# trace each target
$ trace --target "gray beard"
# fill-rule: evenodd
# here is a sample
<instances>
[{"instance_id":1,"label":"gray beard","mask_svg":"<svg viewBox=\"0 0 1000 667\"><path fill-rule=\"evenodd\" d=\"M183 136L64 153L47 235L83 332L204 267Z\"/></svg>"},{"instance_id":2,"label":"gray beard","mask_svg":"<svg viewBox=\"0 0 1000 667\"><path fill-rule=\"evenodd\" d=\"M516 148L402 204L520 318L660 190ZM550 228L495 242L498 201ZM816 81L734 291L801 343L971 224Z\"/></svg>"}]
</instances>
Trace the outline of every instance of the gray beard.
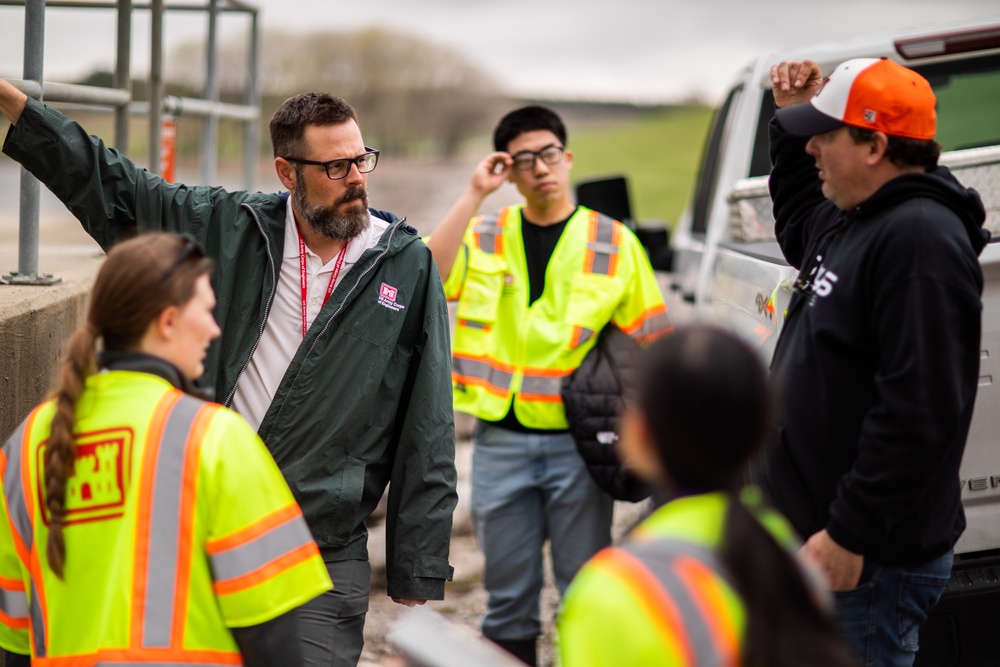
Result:
<instances>
[{"instance_id":1,"label":"gray beard","mask_svg":"<svg viewBox=\"0 0 1000 667\"><path fill-rule=\"evenodd\" d=\"M331 205L313 204L308 202L304 179L300 179L293 195L296 207L313 230L322 237L334 240L349 240L357 236L367 228L369 221L367 195L362 185L347 192ZM360 194L359 203L351 206L346 213L337 214L337 208L342 202L357 198Z\"/></svg>"}]
</instances>

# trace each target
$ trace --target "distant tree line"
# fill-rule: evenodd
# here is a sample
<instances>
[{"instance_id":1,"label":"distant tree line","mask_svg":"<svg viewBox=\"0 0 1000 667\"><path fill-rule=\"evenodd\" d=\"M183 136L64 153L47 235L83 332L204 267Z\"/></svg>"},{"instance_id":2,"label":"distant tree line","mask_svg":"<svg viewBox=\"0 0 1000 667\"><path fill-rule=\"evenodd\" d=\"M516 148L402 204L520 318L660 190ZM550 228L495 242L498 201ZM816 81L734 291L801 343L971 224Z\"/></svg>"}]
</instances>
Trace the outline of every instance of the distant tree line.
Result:
<instances>
[{"instance_id":1,"label":"distant tree line","mask_svg":"<svg viewBox=\"0 0 1000 667\"><path fill-rule=\"evenodd\" d=\"M262 150L270 149L265 125L275 109L287 97L306 91L325 91L346 98L358 111L366 140L387 153L448 157L455 153L466 138L491 127L499 105L509 104L496 81L461 55L449 49L412 36L378 28L350 32L322 32L299 34L265 31L262 36L260 83L262 87ZM191 42L173 49L165 60L168 91L174 94L200 96L206 75L204 43ZM246 98L248 48L244 40L232 40L218 45L220 97L225 101L241 102ZM222 129L221 141L240 141L237 127ZM198 134L179 126L180 140L198 142ZM136 85L135 98L144 98L144 86Z\"/></svg>"}]
</instances>

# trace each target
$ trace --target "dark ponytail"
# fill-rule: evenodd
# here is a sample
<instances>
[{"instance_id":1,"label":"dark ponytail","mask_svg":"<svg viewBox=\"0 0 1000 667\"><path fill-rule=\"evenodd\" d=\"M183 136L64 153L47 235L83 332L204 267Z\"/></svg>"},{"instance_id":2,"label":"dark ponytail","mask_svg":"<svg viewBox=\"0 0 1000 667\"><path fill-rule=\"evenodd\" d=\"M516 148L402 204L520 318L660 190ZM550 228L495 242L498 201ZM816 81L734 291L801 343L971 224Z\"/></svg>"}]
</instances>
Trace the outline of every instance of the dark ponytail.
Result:
<instances>
[{"instance_id":1,"label":"dark ponytail","mask_svg":"<svg viewBox=\"0 0 1000 667\"><path fill-rule=\"evenodd\" d=\"M754 350L727 332L710 326L700 325L682 328L652 346L640 385L639 407L657 445L660 462L672 492L685 494L724 491L730 495L720 555L745 608L747 623L744 635L744 664L754 667L846 666L856 664L840 640L835 623L808 585L794 558L758 520L739 495L742 471L761 445L771 426L772 408L766 370Z\"/></svg>"},{"instance_id":2,"label":"dark ponytail","mask_svg":"<svg viewBox=\"0 0 1000 667\"><path fill-rule=\"evenodd\" d=\"M92 290L86 322L70 337L53 396L56 409L44 453L44 478L45 500L50 519L46 553L49 566L60 579L65 571L66 547L63 532L67 482L72 475L75 458L74 430L76 421L76 405L84 391L86 379L97 371L96 351L99 339L107 350L128 350L136 348L152 322L168 305L182 306L193 296L197 279L211 271L212 263L200 252L190 252L192 240L168 234L147 234L125 242L113 248L99 271Z\"/></svg>"},{"instance_id":3,"label":"dark ponytail","mask_svg":"<svg viewBox=\"0 0 1000 667\"><path fill-rule=\"evenodd\" d=\"M733 493L726 519L721 557L743 602L747 620L744 643L744 664L750 667L818 666L829 667L851 667L857 664L842 641L832 616L820 606L817 594L806 582L803 571L786 548L781 546L740 499Z\"/></svg>"}]
</instances>

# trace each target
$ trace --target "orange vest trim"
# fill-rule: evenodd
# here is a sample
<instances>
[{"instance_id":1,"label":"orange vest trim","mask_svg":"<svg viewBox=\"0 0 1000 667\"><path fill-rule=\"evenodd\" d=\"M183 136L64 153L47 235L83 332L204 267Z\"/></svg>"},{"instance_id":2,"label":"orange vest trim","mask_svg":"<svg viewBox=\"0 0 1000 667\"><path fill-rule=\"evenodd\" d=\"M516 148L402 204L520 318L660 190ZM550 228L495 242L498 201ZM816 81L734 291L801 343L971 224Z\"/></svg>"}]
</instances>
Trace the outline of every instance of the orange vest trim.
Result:
<instances>
[{"instance_id":1,"label":"orange vest trim","mask_svg":"<svg viewBox=\"0 0 1000 667\"><path fill-rule=\"evenodd\" d=\"M184 455L179 533L178 538L178 555L171 645L175 647L183 647L185 622L188 609L191 561L193 557L192 539L201 449L205 434L213 418L221 406L205 404L199 410L190 430Z\"/></svg>"},{"instance_id":2,"label":"orange vest trim","mask_svg":"<svg viewBox=\"0 0 1000 667\"><path fill-rule=\"evenodd\" d=\"M656 576L651 572L639 558L625 551L612 548L606 548L597 554L592 561L595 565L608 571L624 584L642 608L643 615L653 623L664 638L670 638L675 642L681 653L682 663L693 667L697 662L680 613L673 601L665 592Z\"/></svg>"},{"instance_id":3,"label":"orange vest trim","mask_svg":"<svg viewBox=\"0 0 1000 667\"><path fill-rule=\"evenodd\" d=\"M210 556L243 545L264 534L276 527L301 516L301 510L297 504L291 504L264 517L256 523L242 529L231 534L215 540L211 540L206 543L206 551Z\"/></svg>"},{"instance_id":4,"label":"orange vest trim","mask_svg":"<svg viewBox=\"0 0 1000 667\"><path fill-rule=\"evenodd\" d=\"M261 582L274 577L308 559L314 556L320 556L318 545L311 541L271 561L262 567L250 573L231 579L214 582L213 587L217 595L233 594L254 586Z\"/></svg>"},{"instance_id":5,"label":"orange vest trim","mask_svg":"<svg viewBox=\"0 0 1000 667\"><path fill-rule=\"evenodd\" d=\"M674 568L683 584L688 590L694 603L700 610L702 616L706 621L715 640L715 644L722 654L725 665L737 666L741 664L740 653L740 640L737 630L732 624L726 609L723 593L716 575L711 569L696 559L688 556L680 556L675 561Z\"/></svg>"},{"instance_id":6,"label":"orange vest trim","mask_svg":"<svg viewBox=\"0 0 1000 667\"><path fill-rule=\"evenodd\" d=\"M135 649L142 645L143 623L145 612L146 588L149 554L154 473L166 420L173 408L183 395L178 389L165 393L155 408L149 423L145 440L145 449L143 455L141 479L145 481L139 491L138 510L138 519L136 528L135 561L133 576L133 585L130 644Z\"/></svg>"}]
</instances>

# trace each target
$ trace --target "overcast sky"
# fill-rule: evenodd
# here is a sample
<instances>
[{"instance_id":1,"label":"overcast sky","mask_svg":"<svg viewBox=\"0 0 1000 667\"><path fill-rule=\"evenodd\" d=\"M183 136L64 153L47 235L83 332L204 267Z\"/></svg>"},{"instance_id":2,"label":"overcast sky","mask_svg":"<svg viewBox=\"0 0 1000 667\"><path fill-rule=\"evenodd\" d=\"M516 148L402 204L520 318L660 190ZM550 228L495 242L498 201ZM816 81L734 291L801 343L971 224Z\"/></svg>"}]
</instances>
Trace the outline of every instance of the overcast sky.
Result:
<instances>
[{"instance_id":1,"label":"overcast sky","mask_svg":"<svg viewBox=\"0 0 1000 667\"><path fill-rule=\"evenodd\" d=\"M597 98L642 101L675 101L695 94L716 102L735 72L756 54L898 27L908 27L994 16L1000 23L1000 2L992 0L687 0L369 0L342 3L331 0L245 0L261 9L261 27L286 31L341 30L380 26L420 36L462 52L492 75L511 93L549 97ZM96 68L111 69L114 57L115 27L114 11L50 8L46 20L46 79L67 80ZM0 75L20 78L23 72L23 8L0 6ZM205 35L205 15L190 12L167 12L165 38L167 47ZM148 11L137 11L133 26L133 73L148 66ZM225 13L220 21L220 38L240 35L249 23L242 16Z\"/></svg>"}]
</instances>

